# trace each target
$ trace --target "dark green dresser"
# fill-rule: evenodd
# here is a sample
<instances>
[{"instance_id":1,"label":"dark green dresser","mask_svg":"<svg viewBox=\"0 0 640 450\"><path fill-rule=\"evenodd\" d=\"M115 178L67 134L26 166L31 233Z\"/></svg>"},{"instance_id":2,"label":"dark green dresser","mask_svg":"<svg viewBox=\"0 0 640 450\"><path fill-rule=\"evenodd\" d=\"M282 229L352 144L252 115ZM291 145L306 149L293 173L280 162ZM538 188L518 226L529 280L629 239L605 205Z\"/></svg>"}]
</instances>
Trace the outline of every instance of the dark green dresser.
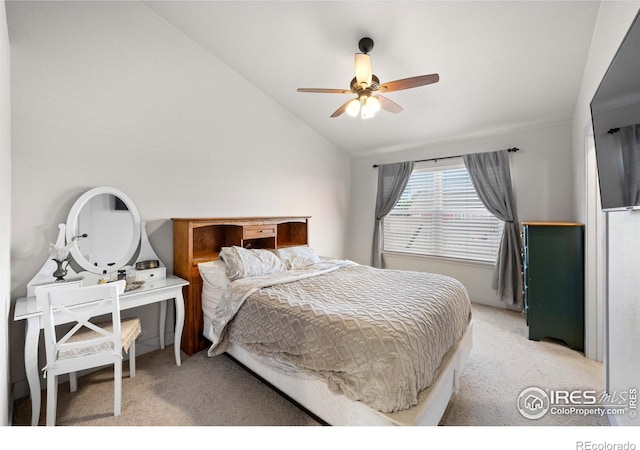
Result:
<instances>
[{"instance_id":1,"label":"dark green dresser","mask_svg":"<svg viewBox=\"0 0 640 450\"><path fill-rule=\"evenodd\" d=\"M582 224L559 222L523 222L524 260L523 272L525 309L530 340L538 340L549 338L565 342L570 348L584 352L584 228Z\"/></svg>"}]
</instances>

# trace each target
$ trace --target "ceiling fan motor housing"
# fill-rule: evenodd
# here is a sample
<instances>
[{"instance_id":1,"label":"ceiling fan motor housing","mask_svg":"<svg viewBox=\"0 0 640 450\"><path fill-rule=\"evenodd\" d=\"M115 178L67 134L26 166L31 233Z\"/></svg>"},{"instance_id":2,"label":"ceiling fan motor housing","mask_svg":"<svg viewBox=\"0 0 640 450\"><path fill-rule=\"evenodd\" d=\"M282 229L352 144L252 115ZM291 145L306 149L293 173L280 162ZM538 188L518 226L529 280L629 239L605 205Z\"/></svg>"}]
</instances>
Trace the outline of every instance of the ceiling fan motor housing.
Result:
<instances>
[{"instance_id":1,"label":"ceiling fan motor housing","mask_svg":"<svg viewBox=\"0 0 640 450\"><path fill-rule=\"evenodd\" d=\"M372 80L371 84L368 88L370 91L375 90L379 87L380 83L379 78L374 74L372 74ZM355 77L351 80L350 85L350 87L351 91L355 93L359 92L362 88L358 83L356 78Z\"/></svg>"}]
</instances>

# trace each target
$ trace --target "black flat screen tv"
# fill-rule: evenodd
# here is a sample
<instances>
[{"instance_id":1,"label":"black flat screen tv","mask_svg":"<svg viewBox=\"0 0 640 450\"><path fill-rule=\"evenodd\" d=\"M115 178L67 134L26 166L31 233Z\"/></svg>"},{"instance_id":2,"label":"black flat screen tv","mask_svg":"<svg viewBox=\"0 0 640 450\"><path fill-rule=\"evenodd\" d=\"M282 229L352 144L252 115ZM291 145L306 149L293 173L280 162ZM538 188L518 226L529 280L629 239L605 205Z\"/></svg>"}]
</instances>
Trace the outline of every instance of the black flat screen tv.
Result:
<instances>
[{"instance_id":1,"label":"black flat screen tv","mask_svg":"<svg viewBox=\"0 0 640 450\"><path fill-rule=\"evenodd\" d=\"M640 11L635 18L612 61L590 104L601 198L602 211L612 211L640 209Z\"/></svg>"}]
</instances>

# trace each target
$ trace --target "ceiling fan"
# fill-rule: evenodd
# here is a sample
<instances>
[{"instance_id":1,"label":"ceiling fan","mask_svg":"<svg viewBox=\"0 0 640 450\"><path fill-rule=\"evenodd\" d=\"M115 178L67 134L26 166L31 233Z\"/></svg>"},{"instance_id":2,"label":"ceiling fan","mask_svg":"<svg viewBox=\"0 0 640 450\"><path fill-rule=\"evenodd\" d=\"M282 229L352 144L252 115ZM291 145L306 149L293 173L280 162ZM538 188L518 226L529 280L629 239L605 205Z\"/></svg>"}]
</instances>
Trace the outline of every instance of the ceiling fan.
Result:
<instances>
[{"instance_id":1,"label":"ceiling fan","mask_svg":"<svg viewBox=\"0 0 640 450\"><path fill-rule=\"evenodd\" d=\"M372 117L381 109L397 114L403 110L402 106L379 94L413 88L438 82L440 78L438 74L423 75L382 83L372 71L369 53L372 49L374 44L372 38L364 37L359 42L358 46L361 52L355 54L355 77L351 80L349 89L298 88L297 92L319 93L354 94L358 96L348 101L338 108L330 117L337 117L345 112L351 116L355 117L359 115L364 119Z\"/></svg>"}]
</instances>

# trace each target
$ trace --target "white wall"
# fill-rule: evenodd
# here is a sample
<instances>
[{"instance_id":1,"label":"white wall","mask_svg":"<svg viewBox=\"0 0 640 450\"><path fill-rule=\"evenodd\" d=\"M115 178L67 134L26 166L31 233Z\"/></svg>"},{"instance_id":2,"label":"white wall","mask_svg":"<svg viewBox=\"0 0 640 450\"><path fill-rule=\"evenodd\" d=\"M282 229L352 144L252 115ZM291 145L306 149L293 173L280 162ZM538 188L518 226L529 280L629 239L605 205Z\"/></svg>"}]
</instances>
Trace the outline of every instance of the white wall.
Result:
<instances>
[{"instance_id":1,"label":"white wall","mask_svg":"<svg viewBox=\"0 0 640 450\"><path fill-rule=\"evenodd\" d=\"M606 274L608 289L605 301L608 322L606 336L605 364L606 390L621 392L640 385L640 299L640 284L638 275L640 248L640 213L636 212L608 212L606 245L607 249ZM602 2L574 116L573 139L574 164L576 168L575 190L579 221L586 216L585 167L586 162L585 145L585 131L590 125L590 102L615 53L640 7L639 1L613 2ZM613 418L614 423L626 425L640 425L640 419L622 415ZM587 273L587 277L595 277L596 273Z\"/></svg>"},{"instance_id":2,"label":"white wall","mask_svg":"<svg viewBox=\"0 0 640 450\"><path fill-rule=\"evenodd\" d=\"M358 262L370 264L370 259L376 197L377 171L372 165L377 164L499 150L516 147L521 150L510 154L512 181L520 221L535 220L574 220L571 139L571 124L565 123L493 136L481 137L471 140L445 142L391 154L364 157L352 160L352 207L348 243L348 257ZM493 267L489 265L444 261L434 258L424 258L384 255L387 268L443 273L458 278L467 288L473 302L504 307L491 287Z\"/></svg>"},{"instance_id":3,"label":"white wall","mask_svg":"<svg viewBox=\"0 0 640 450\"><path fill-rule=\"evenodd\" d=\"M117 187L130 196L146 222L152 246L171 272L173 262L171 217L213 217L279 215L312 215L309 240L319 253L343 258L350 191L350 161L348 157L139 2L12 2L7 5L11 49L13 146L12 159L12 266L11 295L14 300L26 294L26 284L47 259L48 242L56 239L58 223L64 222L73 203L85 190L102 185ZM23 324L13 324L11 332L18 344L12 346L12 380L21 382L24 376L22 357ZM142 313L147 338L157 338L153 328L158 312L148 307Z\"/></svg>"},{"instance_id":4,"label":"white wall","mask_svg":"<svg viewBox=\"0 0 640 450\"><path fill-rule=\"evenodd\" d=\"M609 392L625 392L632 388L640 389L640 277L638 277L640 248L640 211L633 212L608 213L608 300L608 341L606 361L607 385ZM640 425L639 417L632 418L627 414L616 417L616 422L625 425Z\"/></svg>"},{"instance_id":5,"label":"white wall","mask_svg":"<svg viewBox=\"0 0 640 450\"><path fill-rule=\"evenodd\" d=\"M9 341L8 327L10 312L10 279L11 271L10 267L11 207L11 163L10 120L10 52L6 18L5 1L0 0L0 209L2 213L0 217L0 331L0 426L9 424L9 394L10 390L9 367Z\"/></svg>"}]
</instances>

